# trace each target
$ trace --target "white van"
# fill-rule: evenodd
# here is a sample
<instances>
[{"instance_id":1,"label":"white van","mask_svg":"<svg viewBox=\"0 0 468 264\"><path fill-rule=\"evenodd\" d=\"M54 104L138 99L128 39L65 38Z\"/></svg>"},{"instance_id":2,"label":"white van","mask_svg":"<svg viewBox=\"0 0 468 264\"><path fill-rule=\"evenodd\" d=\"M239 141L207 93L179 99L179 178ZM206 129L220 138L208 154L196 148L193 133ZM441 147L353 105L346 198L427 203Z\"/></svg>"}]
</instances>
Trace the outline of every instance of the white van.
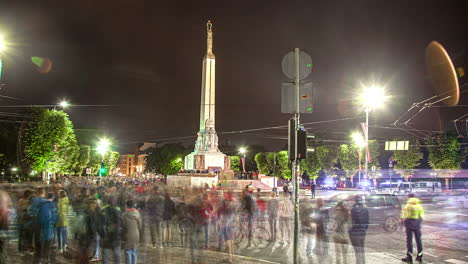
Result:
<instances>
[{"instance_id":1,"label":"white van","mask_svg":"<svg viewBox=\"0 0 468 264\"><path fill-rule=\"evenodd\" d=\"M423 182L412 182L414 183L413 192L440 192L442 191L441 184L440 182L432 181L425 181Z\"/></svg>"}]
</instances>

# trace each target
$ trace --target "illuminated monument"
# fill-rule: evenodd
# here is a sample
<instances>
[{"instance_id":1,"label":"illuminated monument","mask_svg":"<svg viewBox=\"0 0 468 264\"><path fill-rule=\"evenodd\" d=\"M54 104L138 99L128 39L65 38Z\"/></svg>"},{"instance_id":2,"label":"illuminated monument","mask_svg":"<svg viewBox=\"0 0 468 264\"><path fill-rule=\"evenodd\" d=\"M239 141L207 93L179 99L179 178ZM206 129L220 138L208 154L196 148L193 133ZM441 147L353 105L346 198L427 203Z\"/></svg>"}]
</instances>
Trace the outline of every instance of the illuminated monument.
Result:
<instances>
[{"instance_id":1,"label":"illuminated monument","mask_svg":"<svg viewBox=\"0 0 468 264\"><path fill-rule=\"evenodd\" d=\"M201 90L200 117L200 129L197 135L194 152L193 152L185 157L185 169L190 170L226 170L230 169L229 159L218 149L218 137L215 128L215 57L213 53L213 38L212 25L210 21L207 22L207 51L203 61L202 83Z\"/></svg>"}]
</instances>

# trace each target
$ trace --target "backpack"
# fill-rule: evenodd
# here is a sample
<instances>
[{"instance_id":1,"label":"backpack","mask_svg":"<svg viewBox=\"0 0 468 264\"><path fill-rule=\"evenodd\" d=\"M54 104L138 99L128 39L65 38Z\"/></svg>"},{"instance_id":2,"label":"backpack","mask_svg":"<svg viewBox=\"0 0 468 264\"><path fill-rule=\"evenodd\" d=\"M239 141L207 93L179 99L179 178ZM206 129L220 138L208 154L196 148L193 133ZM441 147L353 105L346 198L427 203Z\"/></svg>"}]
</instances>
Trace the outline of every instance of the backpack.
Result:
<instances>
[{"instance_id":1,"label":"backpack","mask_svg":"<svg viewBox=\"0 0 468 264\"><path fill-rule=\"evenodd\" d=\"M70 225L72 229L75 233L79 235L83 235L87 234L88 229L86 228L88 227L87 222L87 218L86 214L82 213L80 213L73 219L71 221Z\"/></svg>"}]
</instances>

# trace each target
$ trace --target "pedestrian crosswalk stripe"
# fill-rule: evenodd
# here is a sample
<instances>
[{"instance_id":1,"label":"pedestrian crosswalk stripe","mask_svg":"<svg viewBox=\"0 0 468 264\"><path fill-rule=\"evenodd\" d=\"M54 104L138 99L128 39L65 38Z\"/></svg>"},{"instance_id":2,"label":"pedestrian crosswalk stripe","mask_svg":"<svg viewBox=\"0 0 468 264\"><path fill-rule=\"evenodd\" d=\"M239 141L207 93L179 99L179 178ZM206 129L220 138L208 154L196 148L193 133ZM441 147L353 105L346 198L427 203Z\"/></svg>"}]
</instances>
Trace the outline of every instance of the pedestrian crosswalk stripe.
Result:
<instances>
[{"instance_id":1,"label":"pedestrian crosswalk stripe","mask_svg":"<svg viewBox=\"0 0 468 264\"><path fill-rule=\"evenodd\" d=\"M454 259L448 259L450 260L445 260L445 262L447 262L455 264L468 264L468 262Z\"/></svg>"}]
</instances>

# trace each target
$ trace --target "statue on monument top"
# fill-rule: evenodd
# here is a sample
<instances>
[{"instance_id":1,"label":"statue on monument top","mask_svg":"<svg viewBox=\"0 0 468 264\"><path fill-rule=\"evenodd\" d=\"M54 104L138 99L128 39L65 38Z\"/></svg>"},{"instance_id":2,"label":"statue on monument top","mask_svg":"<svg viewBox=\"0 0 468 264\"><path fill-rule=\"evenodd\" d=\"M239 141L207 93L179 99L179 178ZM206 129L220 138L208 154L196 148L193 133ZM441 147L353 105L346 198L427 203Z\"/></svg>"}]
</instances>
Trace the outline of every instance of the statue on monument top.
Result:
<instances>
[{"instance_id":1,"label":"statue on monument top","mask_svg":"<svg viewBox=\"0 0 468 264\"><path fill-rule=\"evenodd\" d=\"M210 20L208 20L207 25L207 57L210 58L214 59L215 57L212 50L213 47L212 24Z\"/></svg>"}]
</instances>

